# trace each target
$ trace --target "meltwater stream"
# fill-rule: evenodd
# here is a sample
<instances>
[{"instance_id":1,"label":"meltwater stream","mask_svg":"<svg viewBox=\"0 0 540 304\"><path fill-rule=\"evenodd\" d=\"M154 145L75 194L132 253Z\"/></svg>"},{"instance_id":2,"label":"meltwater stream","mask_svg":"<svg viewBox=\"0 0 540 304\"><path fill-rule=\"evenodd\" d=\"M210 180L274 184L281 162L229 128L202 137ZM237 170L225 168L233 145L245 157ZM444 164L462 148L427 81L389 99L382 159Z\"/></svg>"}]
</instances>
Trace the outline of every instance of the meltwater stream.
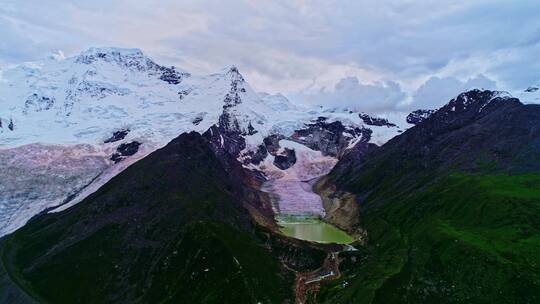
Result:
<instances>
[{"instance_id":1,"label":"meltwater stream","mask_svg":"<svg viewBox=\"0 0 540 304\"><path fill-rule=\"evenodd\" d=\"M297 143L286 140L280 140L280 146L295 150L297 161L292 167L284 171L278 170L272 165L273 159L270 155L265 161L265 172L270 178L263 186L263 190L271 195L276 218L283 234L296 238L315 242L348 244L354 241L352 237L338 228L320 220L325 214L321 197L311 189L316 178L328 174L336 162L335 158L322 155L320 151L315 151Z\"/></svg>"}]
</instances>

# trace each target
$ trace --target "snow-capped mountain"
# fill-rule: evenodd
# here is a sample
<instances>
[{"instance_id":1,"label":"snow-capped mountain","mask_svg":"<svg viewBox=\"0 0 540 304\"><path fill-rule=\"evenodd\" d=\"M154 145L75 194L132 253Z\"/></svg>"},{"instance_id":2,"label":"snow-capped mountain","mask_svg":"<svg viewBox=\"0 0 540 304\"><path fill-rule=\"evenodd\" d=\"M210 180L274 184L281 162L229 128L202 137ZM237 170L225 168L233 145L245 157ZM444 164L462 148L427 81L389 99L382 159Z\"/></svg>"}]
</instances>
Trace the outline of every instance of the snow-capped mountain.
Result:
<instances>
[{"instance_id":1,"label":"snow-capped mountain","mask_svg":"<svg viewBox=\"0 0 540 304\"><path fill-rule=\"evenodd\" d=\"M340 157L357 144L382 144L400 132L399 127L385 120L370 117L366 114L345 110L310 108L292 103L283 95L258 94L249 85L237 68L233 66L211 75L196 75L178 68L159 65L137 49L103 48L91 48L74 57L65 58L57 56L3 70L0 75L0 163L4 169L0 174L0 235L8 233L23 225L30 217L48 208L64 204L62 209L81 200L129 165L167 143L181 133L189 131L205 132L219 147L232 150L247 168L265 171L260 165L270 160L279 164L283 151L279 146L279 141L287 139L321 152L321 157Z\"/></svg>"},{"instance_id":2,"label":"snow-capped mountain","mask_svg":"<svg viewBox=\"0 0 540 304\"><path fill-rule=\"evenodd\" d=\"M530 86L521 92L515 95L523 102L526 103L533 103L537 104L540 103L540 83L537 83L537 84Z\"/></svg>"}]
</instances>

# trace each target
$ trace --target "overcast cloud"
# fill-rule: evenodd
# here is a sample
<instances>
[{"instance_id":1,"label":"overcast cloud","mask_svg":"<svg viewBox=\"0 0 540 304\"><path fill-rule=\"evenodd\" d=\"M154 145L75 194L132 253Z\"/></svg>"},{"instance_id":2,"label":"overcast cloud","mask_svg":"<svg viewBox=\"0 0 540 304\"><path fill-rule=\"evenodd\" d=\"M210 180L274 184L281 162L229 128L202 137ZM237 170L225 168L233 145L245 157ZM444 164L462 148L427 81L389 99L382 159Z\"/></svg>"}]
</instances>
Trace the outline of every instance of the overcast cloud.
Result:
<instances>
[{"instance_id":1,"label":"overcast cloud","mask_svg":"<svg viewBox=\"0 0 540 304\"><path fill-rule=\"evenodd\" d=\"M235 63L255 89L273 93L280 92L319 103L364 107L366 111L380 111L411 107L435 107L476 81L487 86L511 91L523 89L540 81L540 1L481 0L469 1L442 0L358 1L335 0L231 1L204 0L190 1L96 0L92 1L44 0L0 0L0 64L5 65L39 58L61 49L69 57L91 46L139 47L159 63L179 66L196 73L210 73Z\"/></svg>"}]
</instances>

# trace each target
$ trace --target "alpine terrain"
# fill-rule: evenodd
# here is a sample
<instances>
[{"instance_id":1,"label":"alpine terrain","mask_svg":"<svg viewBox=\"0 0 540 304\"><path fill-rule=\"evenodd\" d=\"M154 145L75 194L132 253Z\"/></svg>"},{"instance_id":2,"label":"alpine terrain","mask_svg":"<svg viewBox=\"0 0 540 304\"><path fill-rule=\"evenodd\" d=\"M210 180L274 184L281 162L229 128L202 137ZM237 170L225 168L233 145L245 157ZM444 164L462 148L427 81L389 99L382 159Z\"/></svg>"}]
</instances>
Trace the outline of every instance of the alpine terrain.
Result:
<instances>
[{"instance_id":1,"label":"alpine terrain","mask_svg":"<svg viewBox=\"0 0 540 304\"><path fill-rule=\"evenodd\" d=\"M1 303L538 303L540 294L540 105L525 104L506 92L474 89L461 93L439 109L418 109L399 121L345 107L306 106L290 102L285 96L255 92L234 65L211 75L197 75L176 67L161 66L138 49L92 48L70 58L57 56L8 68L0 74L0 290ZM517 97L530 101L537 92L532 87Z\"/></svg>"}]
</instances>

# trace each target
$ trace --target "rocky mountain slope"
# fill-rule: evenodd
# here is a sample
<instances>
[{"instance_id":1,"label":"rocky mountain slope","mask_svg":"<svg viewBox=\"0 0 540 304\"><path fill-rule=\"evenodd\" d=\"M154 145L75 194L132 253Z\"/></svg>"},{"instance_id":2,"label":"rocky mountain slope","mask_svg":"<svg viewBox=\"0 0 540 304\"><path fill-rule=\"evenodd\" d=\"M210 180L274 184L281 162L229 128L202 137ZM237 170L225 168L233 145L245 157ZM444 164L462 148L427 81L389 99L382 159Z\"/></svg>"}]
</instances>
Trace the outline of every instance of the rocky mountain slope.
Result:
<instances>
[{"instance_id":1,"label":"rocky mountain slope","mask_svg":"<svg viewBox=\"0 0 540 304\"><path fill-rule=\"evenodd\" d=\"M241 160L246 167L260 171L259 164L266 160L284 168L292 166L293 152L281 156L279 139L289 139L320 151L326 156L340 157L358 141L381 144L400 132L400 127L393 125L366 124L377 119L344 109L307 108L290 102L282 95L257 94L250 86L235 66L210 75L195 75L178 68L159 65L138 49L92 48L74 57L66 58L53 57L35 62L27 63L2 71L0 78L0 166L7 169L0 171L1 188L0 199L0 236L13 231L39 212L63 204L62 210L82 200L132 163L164 145L183 132L195 131L202 134L210 129L213 143L224 148ZM45 171L50 179L42 178ZM35 186L38 180L40 187Z\"/></svg>"},{"instance_id":2,"label":"rocky mountain slope","mask_svg":"<svg viewBox=\"0 0 540 304\"><path fill-rule=\"evenodd\" d=\"M294 301L293 282L294 278L293 269L308 269L321 265L325 254L305 243L303 247L282 241L261 226L255 224L249 206L262 203L257 190L250 186L249 173L232 157L219 159L207 138L195 132L182 134L165 146L129 167L79 204L60 212L40 215L12 234L3 238L0 245L0 300L16 303L30 303L29 297L38 302L71 303L290 303Z\"/></svg>"},{"instance_id":3,"label":"rocky mountain slope","mask_svg":"<svg viewBox=\"0 0 540 304\"><path fill-rule=\"evenodd\" d=\"M343 254L342 279L324 287L319 296L320 301L326 303L517 303L534 303L540 300L540 244L539 240L540 188L540 105L524 105L517 99L500 92L473 90L461 94L429 117L390 141L381 147L367 152L362 159L342 158L328 177L336 193L348 193L359 206L359 224L366 233L366 244L360 252Z\"/></svg>"}]
</instances>

